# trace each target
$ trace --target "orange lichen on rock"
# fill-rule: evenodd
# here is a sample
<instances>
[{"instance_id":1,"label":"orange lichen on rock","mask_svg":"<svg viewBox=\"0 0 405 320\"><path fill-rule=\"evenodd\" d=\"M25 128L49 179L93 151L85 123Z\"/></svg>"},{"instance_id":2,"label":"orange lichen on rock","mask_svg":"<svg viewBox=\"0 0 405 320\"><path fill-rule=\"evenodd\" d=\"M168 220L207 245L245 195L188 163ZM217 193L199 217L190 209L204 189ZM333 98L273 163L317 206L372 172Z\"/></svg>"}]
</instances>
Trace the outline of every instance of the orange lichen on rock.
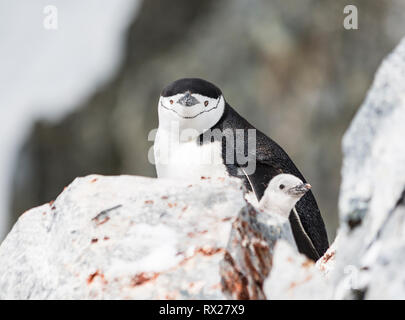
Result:
<instances>
[{"instance_id":1,"label":"orange lichen on rock","mask_svg":"<svg viewBox=\"0 0 405 320\"><path fill-rule=\"evenodd\" d=\"M105 278L103 273L102 273L98 270L92 274L90 274L87 280L87 283L90 284L93 282L96 277L100 277L101 280L104 285L108 283Z\"/></svg>"},{"instance_id":2,"label":"orange lichen on rock","mask_svg":"<svg viewBox=\"0 0 405 320\"><path fill-rule=\"evenodd\" d=\"M222 248L216 248L204 247L200 247L194 252L199 253L200 253L207 256L210 256L218 253L224 251Z\"/></svg>"},{"instance_id":3,"label":"orange lichen on rock","mask_svg":"<svg viewBox=\"0 0 405 320\"><path fill-rule=\"evenodd\" d=\"M154 280L159 276L159 273L151 272L150 273L146 272L141 272L133 277L131 281L131 286L133 287L142 285L147 282Z\"/></svg>"},{"instance_id":4,"label":"orange lichen on rock","mask_svg":"<svg viewBox=\"0 0 405 320\"><path fill-rule=\"evenodd\" d=\"M291 282L290 287L289 285L289 290L293 290L296 287L303 284L308 281L312 279L312 275L308 274L302 281L298 282Z\"/></svg>"},{"instance_id":5,"label":"orange lichen on rock","mask_svg":"<svg viewBox=\"0 0 405 320\"><path fill-rule=\"evenodd\" d=\"M237 267L231 255L226 251L224 259L227 263L230 268L222 277L222 286L224 291L232 292L233 296L237 299L246 300L250 298L248 288L248 281L246 277Z\"/></svg>"}]
</instances>

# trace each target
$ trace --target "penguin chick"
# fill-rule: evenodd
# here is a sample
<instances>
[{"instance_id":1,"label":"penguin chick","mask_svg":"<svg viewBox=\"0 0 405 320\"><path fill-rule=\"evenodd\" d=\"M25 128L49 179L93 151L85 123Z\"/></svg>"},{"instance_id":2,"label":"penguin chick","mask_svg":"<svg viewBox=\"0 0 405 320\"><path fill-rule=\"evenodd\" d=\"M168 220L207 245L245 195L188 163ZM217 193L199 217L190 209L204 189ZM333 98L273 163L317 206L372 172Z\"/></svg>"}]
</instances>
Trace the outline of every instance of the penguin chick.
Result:
<instances>
[{"instance_id":1,"label":"penguin chick","mask_svg":"<svg viewBox=\"0 0 405 320\"><path fill-rule=\"evenodd\" d=\"M303 226L296 210L295 205L311 188L311 185L307 183L303 183L300 179L293 175L289 174L280 174L272 178L264 193L264 194L259 203L259 209L260 209L272 215L272 217L278 216L278 217L282 216L282 219L288 219L290 223L298 250L306 255L315 261L319 259L320 256L312 240Z\"/></svg>"},{"instance_id":2,"label":"penguin chick","mask_svg":"<svg viewBox=\"0 0 405 320\"><path fill-rule=\"evenodd\" d=\"M259 208L264 211L280 215L287 219L288 219L291 211L295 205L305 193L311 189L311 185L307 183L303 183L300 179L293 175L289 174L279 174L272 179L265 191L264 194L259 203Z\"/></svg>"}]
</instances>

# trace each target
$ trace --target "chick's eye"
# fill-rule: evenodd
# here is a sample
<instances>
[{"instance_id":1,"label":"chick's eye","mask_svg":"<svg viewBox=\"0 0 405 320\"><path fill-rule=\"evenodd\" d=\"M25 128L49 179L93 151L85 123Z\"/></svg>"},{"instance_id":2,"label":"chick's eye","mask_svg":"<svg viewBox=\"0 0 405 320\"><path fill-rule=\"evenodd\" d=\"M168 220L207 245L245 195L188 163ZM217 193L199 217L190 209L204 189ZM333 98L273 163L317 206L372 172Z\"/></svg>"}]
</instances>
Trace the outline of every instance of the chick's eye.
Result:
<instances>
[{"instance_id":1,"label":"chick's eye","mask_svg":"<svg viewBox=\"0 0 405 320\"><path fill-rule=\"evenodd\" d=\"M171 103L169 104L173 104L173 100L168 101Z\"/></svg>"},{"instance_id":2,"label":"chick's eye","mask_svg":"<svg viewBox=\"0 0 405 320\"><path fill-rule=\"evenodd\" d=\"M285 186L282 184L278 187L282 190L282 188L283 190Z\"/></svg>"},{"instance_id":3,"label":"chick's eye","mask_svg":"<svg viewBox=\"0 0 405 320\"><path fill-rule=\"evenodd\" d=\"M205 101L204 104L206 107L208 105L208 101Z\"/></svg>"}]
</instances>

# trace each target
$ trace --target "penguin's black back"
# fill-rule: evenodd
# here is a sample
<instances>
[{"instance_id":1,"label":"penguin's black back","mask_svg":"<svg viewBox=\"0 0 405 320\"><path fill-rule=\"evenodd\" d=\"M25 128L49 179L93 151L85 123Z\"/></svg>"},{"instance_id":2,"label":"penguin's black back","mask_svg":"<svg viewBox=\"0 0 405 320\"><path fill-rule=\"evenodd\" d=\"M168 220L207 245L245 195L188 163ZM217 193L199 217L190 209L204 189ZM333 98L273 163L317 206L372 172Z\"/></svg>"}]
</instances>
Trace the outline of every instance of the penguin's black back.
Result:
<instances>
[{"instance_id":1,"label":"penguin's black back","mask_svg":"<svg viewBox=\"0 0 405 320\"><path fill-rule=\"evenodd\" d=\"M254 191L259 201L260 200L271 179L276 175L282 173L288 173L296 176L306 183L306 180L284 150L275 142L260 131L255 128L235 111L230 105L226 103L224 113L218 123L210 130L219 129L224 133L231 130L235 133L236 128L245 130L244 139L247 146L248 129L256 129L256 168L255 172L247 177L238 175L238 164L225 164L228 172L231 175L243 179L247 188ZM300 252L305 254L312 259L316 260L323 255L329 246L327 235L324 223L315 199L311 191L309 191L298 201L295 207L299 217L299 220L292 211L289 218L296 243ZM222 155L225 160L226 146L226 139L222 139ZM200 138L200 143L206 141L203 134ZM311 240L309 242L305 239L308 235ZM307 235L302 233L302 227L303 227Z\"/></svg>"}]
</instances>

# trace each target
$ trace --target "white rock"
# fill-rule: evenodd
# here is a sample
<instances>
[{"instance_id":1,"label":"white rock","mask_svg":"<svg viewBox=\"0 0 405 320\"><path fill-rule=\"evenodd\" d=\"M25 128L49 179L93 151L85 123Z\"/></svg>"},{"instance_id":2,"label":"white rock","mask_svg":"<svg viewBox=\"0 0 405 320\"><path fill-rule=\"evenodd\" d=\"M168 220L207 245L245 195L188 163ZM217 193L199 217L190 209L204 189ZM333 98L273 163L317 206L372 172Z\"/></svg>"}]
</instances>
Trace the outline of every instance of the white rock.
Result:
<instances>
[{"instance_id":1,"label":"white rock","mask_svg":"<svg viewBox=\"0 0 405 320\"><path fill-rule=\"evenodd\" d=\"M405 222L403 218L405 211L405 38L382 64L377 73L373 85L343 139L343 160L341 192L339 201L341 226L338 232L339 237L328 251L317 263L317 268L301 268L305 257L298 257L291 252L288 246L279 244L274 255L273 267L264 289L267 297L273 299L320 299L324 298L343 299L405 299L405 275L403 271L405 260Z\"/></svg>"},{"instance_id":2,"label":"white rock","mask_svg":"<svg viewBox=\"0 0 405 320\"><path fill-rule=\"evenodd\" d=\"M375 235L386 216L380 212L387 212L394 208L404 189L405 183L405 166L401 165L405 162L405 146L403 138L405 133L405 38L391 55L387 57L376 74L374 82L363 104L353 120L343 139L343 148L344 156L343 160L341 193L339 202L340 208L340 215L343 222L350 221L355 222L362 219L366 212L370 224L369 242Z\"/></svg>"},{"instance_id":3,"label":"white rock","mask_svg":"<svg viewBox=\"0 0 405 320\"><path fill-rule=\"evenodd\" d=\"M403 221L405 186L405 65L405 38L384 61L376 74L374 82L364 102L343 139L343 149L344 155L341 192L339 203L340 209L342 240L338 249L334 279L337 284L336 298L383 298L390 299L405 298L405 279L401 271L405 257L405 225ZM341 285L349 279L350 285ZM342 291L342 286L347 288Z\"/></svg>"},{"instance_id":4,"label":"white rock","mask_svg":"<svg viewBox=\"0 0 405 320\"><path fill-rule=\"evenodd\" d=\"M81 299L106 298L110 299L187 298L224 298L221 290L219 269L230 235L232 222L245 204L239 182L232 181L206 181L190 186L185 183L128 176L114 177L91 176L75 180L54 202L29 211L22 215L0 248L0 299Z\"/></svg>"},{"instance_id":5,"label":"white rock","mask_svg":"<svg viewBox=\"0 0 405 320\"><path fill-rule=\"evenodd\" d=\"M208 179L192 184L178 181L125 176L107 177L95 175L77 179L52 203L31 210L22 215L0 248L0 299L223 299L228 297L249 298L265 298L261 286L271 267L272 250L277 240L283 238L295 246L289 222L258 211L245 201L240 180Z\"/></svg>"},{"instance_id":6,"label":"white rock","mask_svg":"<svg viewBox=\"0 0 405 320\"><path fill-rule=\"evenodd\" d=\"M242 209L240 213L233 223L233 226L224 260L221 264L221 274L224 292L228 298L237 299L266 299L266 294L263 290L263 283L269 274L273 263L273 256L274 248L277 243L281 239L290 245L292 251L298 254L298 250L295 244L290 224L288 220L276 214L272 215L263 211L256 210L251 204Z\"/></svg>"},{"instance_id":7,"label":"white rock","mask_svg":"<svg viewBox=\"0 0 405 320\"><path fill-rule=\"evenodd\" d=\"M267 298L271 300L284 299L331 299L333 292L332 288L323 274L315 265L314 263L303 255L298 253L288 244L283 239L276 244L273 261L273 267L270 273L264 284L264 291Z\"/></svg>"}]
</instances>

